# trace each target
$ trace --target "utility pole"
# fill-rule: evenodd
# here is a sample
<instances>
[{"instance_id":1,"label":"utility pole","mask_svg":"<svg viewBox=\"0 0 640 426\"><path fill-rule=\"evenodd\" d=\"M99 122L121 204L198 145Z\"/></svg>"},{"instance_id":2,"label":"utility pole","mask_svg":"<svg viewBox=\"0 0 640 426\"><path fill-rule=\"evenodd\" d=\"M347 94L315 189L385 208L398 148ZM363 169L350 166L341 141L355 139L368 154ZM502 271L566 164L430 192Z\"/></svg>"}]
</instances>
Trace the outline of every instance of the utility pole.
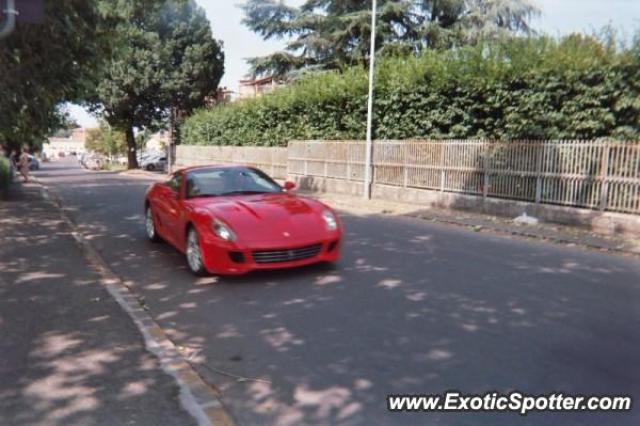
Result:
<instances>
[{"instance_id":1,"label":"utility pole","mask_svg":"<svg viewBox=\"0 0 640 426\"><path fill-rule=\"evenodd\" d=\"M173 155L173 149L175 141L175 108L172 104L170 112L170 127L169 144L167 148L167 173L172 175L173 171L173 164L172 164L174 160Z\"/></svg>"},{"instance_id":2,"label":"utility pole","mask_svg":"<svg viewBox=\"0 0 640 426\"><path fill-rule=\"evenodd\" d=\"M373 101L374 76L375 64L375 47L376 25L377 1L373 0L372 3L370 56L369 73L368 104L366 140L366 153L365 162L364 185L364 195L365 199L371 199L372 174L372 153L373 149L372 136L372 123Z\"/></svg>"},{"instance_id":3,"label":"utility pole","mask_svg":"<svg viewBox=\"0 0 640 426\"><path fill-rule=\"evenodd\" d=\"M180 110L178 106L175 106L175 102L173 102L170 111L170 133L169 144L167 148L167 170L168 174L172 174L174 171L174 167L176 160L176 149L178 137L178 132L177 123L181 121L183 115L182 110Z\"/></svg>"}]
</instances>

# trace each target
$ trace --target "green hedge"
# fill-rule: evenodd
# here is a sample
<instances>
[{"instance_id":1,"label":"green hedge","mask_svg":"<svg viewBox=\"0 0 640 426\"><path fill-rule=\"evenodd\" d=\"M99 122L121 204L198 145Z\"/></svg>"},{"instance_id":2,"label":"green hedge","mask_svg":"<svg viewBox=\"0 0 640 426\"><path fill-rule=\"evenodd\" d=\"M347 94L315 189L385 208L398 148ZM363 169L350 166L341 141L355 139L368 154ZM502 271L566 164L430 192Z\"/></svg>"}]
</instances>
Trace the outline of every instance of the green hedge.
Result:
<instances>
[{"instance_id":1,"label":"green hedge","mask_svg":"<svg viewBox=\"0 0 640 426\"><path fill-rule=\"evenodd\" d=\"M8 159L0 156L0 193L6 192L11 182L11 176L10 163Z\"/></svg>"},{"instance_id":2,"label":"green hedge","mask_svg":"<svg viewBox=\"0 0 640 426\"><path fill-rule=\"evenodd\" d=\"M587 36L573 35L560 40L547 37L511 40L494 44L441 52L429 51L418 57L383 59L377 63L374 117L374 136L379 139L436 138L542 139L589 139L605 137L631 139L640 138L640 47L638 42L627 48L619 48L612 39L602 40ZM285 88L260 98L236 102L228 106L198 111L188 118L180 129L183 144L249 145L283 146L291 139L363 139L365 134L367 75L363 68L351 68L340 74L332 72L307 76Z\"/></svg>"}]
</instances>

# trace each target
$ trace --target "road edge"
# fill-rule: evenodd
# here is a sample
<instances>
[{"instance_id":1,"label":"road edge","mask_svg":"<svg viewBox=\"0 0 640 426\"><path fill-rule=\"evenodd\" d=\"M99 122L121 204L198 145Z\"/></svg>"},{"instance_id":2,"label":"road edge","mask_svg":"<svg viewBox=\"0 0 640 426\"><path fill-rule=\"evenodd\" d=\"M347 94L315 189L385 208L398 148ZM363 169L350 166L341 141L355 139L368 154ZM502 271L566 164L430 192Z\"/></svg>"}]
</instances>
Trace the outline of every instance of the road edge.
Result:
<instances>
[{"instance_id":1,"label":"road edge","mask_svg":"<svg viewBox=\"0 0 640 426\"><path fill-rule=\"evenodd\" d=\"M40 186L43 197L55 207L64 223L70 228L71 234L80 250L91 266L97 270L100 276L100 283L133 321L143 338L146 350L156 356L163 371L173 377L179 389L179 399L182 406L197 422L201 426L236 426L232 417L221 401L216 391L204 381L191 365L184 359L173 342L169 339L164 331L147 312L134 292L109 266L87 239L64 209L63 203L57 193L35 178L31 179Z\"/></svg>"}]
</instances>

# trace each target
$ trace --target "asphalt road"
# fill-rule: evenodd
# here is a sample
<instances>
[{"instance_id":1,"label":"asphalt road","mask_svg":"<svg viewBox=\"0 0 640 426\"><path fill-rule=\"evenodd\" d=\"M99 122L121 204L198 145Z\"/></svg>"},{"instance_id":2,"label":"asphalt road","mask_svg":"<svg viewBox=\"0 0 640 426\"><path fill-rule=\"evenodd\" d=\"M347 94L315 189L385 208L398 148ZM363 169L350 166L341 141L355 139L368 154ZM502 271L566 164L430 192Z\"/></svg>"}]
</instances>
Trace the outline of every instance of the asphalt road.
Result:
<instances>
[{"instance_id":1,"label":"asphalt road","mask_svg":"<svg viewBox=\"0 0 640 426\"><path fill-rule=\"evenodd\" d=\"M629 413L532 413L525 417L509 413L389 413L386 409L386 394L436 394L453 389L468 393L517 390L537 395L558 391L580 394L630 394L640 403L640 264L637 260L543 243L492 235L410 218L342 215L346 234L342 260L336 269L320 266L232 278L195 278L189 274L182 256L167 245L147 243L142 224L143 193L150 182L144 179L84 171L71 160L45 164L38 176L61 195L70 212L108 263L143 296L154 318L184 351L206 379L220 389L223 400L239 424L308 425L380 425L385 424L452 425L640 425L640 407Z\"/></svg>"}]
</instances>

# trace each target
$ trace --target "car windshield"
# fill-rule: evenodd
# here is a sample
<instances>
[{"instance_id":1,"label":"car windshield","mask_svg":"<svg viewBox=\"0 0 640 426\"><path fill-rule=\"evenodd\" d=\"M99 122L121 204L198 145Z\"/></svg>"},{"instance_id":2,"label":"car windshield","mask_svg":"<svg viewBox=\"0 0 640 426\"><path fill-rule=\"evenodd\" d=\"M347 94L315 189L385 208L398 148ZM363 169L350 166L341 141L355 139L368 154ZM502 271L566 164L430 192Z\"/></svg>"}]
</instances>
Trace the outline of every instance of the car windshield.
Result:
<instances>
[{"instance_id":1,"label":"car windshield","mask_svg":"<svg viewBox=\"0 0 640 426\"><path fill-rule=\"evenodd\" d=\"M275 193L282 192L282 188L268 176L264 173L256 169L241 167L234 167L232 168L216 168L195 170L187 174L186 183L186 198L241 195L268 193Z\"/></svg>"}]
</instances>

